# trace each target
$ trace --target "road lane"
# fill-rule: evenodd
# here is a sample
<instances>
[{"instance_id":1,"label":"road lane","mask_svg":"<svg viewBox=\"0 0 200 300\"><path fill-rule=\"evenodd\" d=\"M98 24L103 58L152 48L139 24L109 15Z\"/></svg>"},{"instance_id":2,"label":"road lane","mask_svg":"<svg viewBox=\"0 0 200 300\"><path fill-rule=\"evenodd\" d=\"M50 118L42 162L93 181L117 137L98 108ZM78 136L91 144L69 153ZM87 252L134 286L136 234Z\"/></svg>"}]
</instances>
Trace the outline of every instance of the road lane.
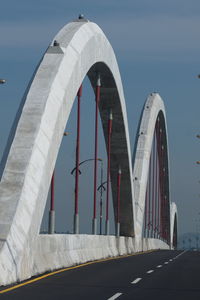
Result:
<instances>
[{"instance_id":1,"label":"road lane","mask_svg":"<svg viewBox=\"0 0 200 300\"><path fill-rule=\"evenodd\" d=\"M119 300L132 299L142 300L145 299L180 300L200 300L200 251L188 251L183 253L183 252L174 259L173 260L169 260L168 264L164 264L164 267L160 269L159 268L153 273L149 276L143 277L143 280L138 283L133 289L127 289L122 291L123 295Z\"/></svg>"},{"instance_id":2,"label":"road lane","mask_svg":"<svg viewBox=\"0 0 200 300\"><path fill-rule=\"evenodd\" d=\"M159 251L112 260L102 262L93 264L54 275L49 277L3 294L0 297L3 299L26 299L31 300L36 298L45 300L58 299L68 299L72 300L77 299L96 299L115 299L111 297L117 297L116 299L138 299L144 299L135 297L135 293L141 293L141 287L144 286L145 294L149 287L148 282L151 282L156 273L165 273L166 268L170 268L170 264L174 264L180 260L183 255L174 260L167 265L163 264L166 262L180 254L180 251L172 251L162 250L164 251ZM154 270L154 272L147 274L149 270ZM135 281L140 278L136 284L131 284ZM163 265L160 269L155 267Z\"/></svg>"}]
</instances>

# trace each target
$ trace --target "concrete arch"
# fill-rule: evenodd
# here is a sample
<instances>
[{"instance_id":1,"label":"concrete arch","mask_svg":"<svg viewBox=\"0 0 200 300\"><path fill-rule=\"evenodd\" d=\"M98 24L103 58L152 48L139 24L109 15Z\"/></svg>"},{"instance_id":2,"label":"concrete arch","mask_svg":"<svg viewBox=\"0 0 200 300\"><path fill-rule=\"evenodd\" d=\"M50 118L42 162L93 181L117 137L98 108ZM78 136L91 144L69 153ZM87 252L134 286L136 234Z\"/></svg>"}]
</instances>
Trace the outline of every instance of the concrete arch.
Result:
<instances>
[{"instance_id":1,"label":"concrete arch","mask_svg":"<svg viewBox=\"0 0 200 300\"><path fill-rule=\"evenodd\" d=\"M139 126L135 146L134 159L133 157L134 165L133 175L134 185L134 196L136 203L136 235L139 240L142 236L145 205L145 201L147 185L149 165L153 139L156 123L158 116L164 133L163 140L163 144L166 150L165 161L166 172L167 176L166 187L167 198L169 199L169 171L168 160L169 162L168 153L167 131L166 122L166 117L164 104L160 96L156 93L152 93L147 99L143 109Z\"/></svg>"},{"instance_id":2,"label":"concrete arch","mask_svg":"<svg viewBox=\"0 0 200 300\"><path fill-rule=\"evenodd\" d=\"M173 248L177 248L177 232L178 216L177 207L175 203L173 202L171 203L170 212L170 226L171 246Z\"/></svg>"},{"instance_id":3,"label":"concrete arch","mask_svg":"<svg viewBox=\"0 0 200 300\"><path fill-rule=\"evenodd\" d=\"M40 63L26 92L13 126L2 162L1 168L0 197L0 283L5 284L30 277L30 272L34 267L34 256L33 249L38 235L51 178L65 127L77 92L84 78L88 74L94 88L97 72L101 74L102 86L102 92L100 109L104 130L106 132L107 109L112 107L115 120L111 149L112 154L111 169L111 180L113 180L120 163L123 172L122 195L124 202L122 206L121 234L131 236L135 233L134 225L135 219L134 212L132 169L128 127L124 95L119 71L115 56L112 48L102 31L97 25L86 20L77 20L66 25L54 38L59 44L49 46ZM114 200L116 192L113 184Z\"/></svg>"}]
</instances>

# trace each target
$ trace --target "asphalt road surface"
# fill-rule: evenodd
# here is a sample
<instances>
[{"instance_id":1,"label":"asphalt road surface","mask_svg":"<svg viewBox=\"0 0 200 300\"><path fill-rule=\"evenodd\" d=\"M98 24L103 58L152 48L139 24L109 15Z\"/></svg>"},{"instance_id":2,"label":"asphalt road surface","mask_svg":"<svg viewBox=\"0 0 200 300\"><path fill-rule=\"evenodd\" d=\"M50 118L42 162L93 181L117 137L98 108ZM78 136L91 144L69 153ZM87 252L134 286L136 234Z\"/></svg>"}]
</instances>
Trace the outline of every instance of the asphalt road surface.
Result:
<instances>
[{"instance_id":1,"label":"asphalt road surface","mask_svg":"<svg viewBox=\"0 0 200 300\"><path fill-rule=\"evenodd\" d=\"M200 251L171 251L163 250L149 253L131 256L92 264L75 269L56 274L7 292L0 295L0 299L40 300L53 299L55 300L66 299L72 300L77 299L95 300L134 299L138 300L143 299L157 299L161 300L170 299L182 300L187 299L191 300L200 299Z\"/></svg>"}]
</instances>

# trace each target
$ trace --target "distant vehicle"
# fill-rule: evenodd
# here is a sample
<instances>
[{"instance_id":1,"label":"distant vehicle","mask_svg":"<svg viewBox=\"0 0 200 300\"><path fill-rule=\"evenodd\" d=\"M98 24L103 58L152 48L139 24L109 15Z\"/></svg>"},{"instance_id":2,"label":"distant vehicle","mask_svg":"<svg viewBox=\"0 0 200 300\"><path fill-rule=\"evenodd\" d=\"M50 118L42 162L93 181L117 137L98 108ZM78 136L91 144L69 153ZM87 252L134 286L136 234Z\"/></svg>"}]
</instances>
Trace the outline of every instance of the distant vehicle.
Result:
<instances>
[{"instance_id":1,"label":"distant vehicle","mask_svg":"<svg viewBox=\"0 0 200 300\"><path fill-rule=\"evenodd\" d=\"M0 79L0 84L3 84L7 81L5 79Z\"/></svg>"}]
</instances>

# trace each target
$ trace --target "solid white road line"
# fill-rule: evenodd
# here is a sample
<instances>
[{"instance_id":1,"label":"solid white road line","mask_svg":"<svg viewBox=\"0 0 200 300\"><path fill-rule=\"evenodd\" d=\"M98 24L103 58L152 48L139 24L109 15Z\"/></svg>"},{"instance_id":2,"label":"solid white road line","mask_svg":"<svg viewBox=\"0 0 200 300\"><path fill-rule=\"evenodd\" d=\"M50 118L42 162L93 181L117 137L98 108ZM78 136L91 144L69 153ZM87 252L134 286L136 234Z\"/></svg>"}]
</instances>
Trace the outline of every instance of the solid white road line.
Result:
<instances>
[{"instance_id":1,"label":"solid white road line","mask_svg":"<svg viewBox=\"0 0 200 300\"><path fill-rule=\"evenodd\" d=\"M169 260L170 262L174 260L172 259Z\"/></svg>"},{"instance_id":2,"label":"solid white road line","mask_svg":"<svg viewBox=\"0 0 200 300\"><path fill-rule=\"evenodd\" d=\"M142 278L138 278L133 281L130 283L134 284L138 283Z\"/></svg>"},{"instance_id":3,"label":"solid white road line","mask_svg":"<svg viewBox=\"0 0 200 300\"><path fill-rule=\"evenodd\" d=\"M154 272L154 270L150 270L145 273L149 274L151 273Z\"/></svg>"},{"instance_id":4,"label":"solid white road line","mask_svg":"<svg viewBox=\"0 0 200 300\"><path fill-rule=\"evenodd\" d=\"M168 262L163 263L166 264L168 264Z\"/></svg>"},{"instance_id":5,"label":"solid white road line","mask_svg":"<svg viewBox=\"0 0 200 300\"><path fill-rule=\"evenodd\" d=\"M158 265L157 268L161 268L162 266L163 265Z\"/></svg>"},{"instance_id":6,"label":"solid white road line","mask_svg":"<svg viewBox=\"0 0 200 300\"><path fill-rule=\"evenodd\" d=\"M122 295L122 293L116 293L116 294L109 298L108 299L108 300L112 300L116 299Z\"/></svg>"}]
</instances>

